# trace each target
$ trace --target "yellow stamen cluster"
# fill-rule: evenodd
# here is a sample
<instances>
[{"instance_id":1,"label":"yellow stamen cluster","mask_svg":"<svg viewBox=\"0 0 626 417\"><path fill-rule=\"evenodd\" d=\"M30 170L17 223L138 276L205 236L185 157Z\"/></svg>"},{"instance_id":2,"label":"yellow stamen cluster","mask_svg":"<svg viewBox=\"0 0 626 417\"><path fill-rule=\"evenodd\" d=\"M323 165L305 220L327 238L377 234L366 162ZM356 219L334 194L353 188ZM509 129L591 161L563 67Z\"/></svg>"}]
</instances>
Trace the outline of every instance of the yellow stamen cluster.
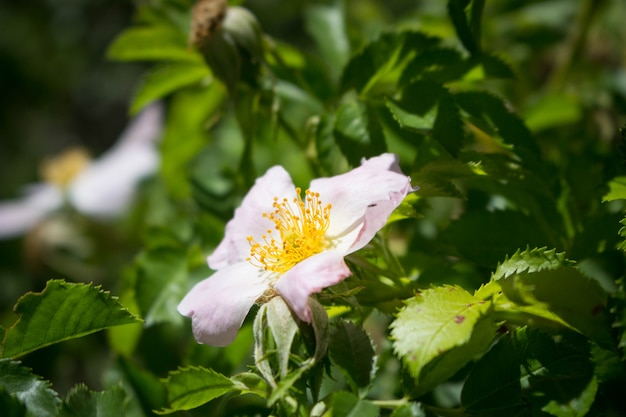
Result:
<instances>
[{"instance_id":1,"label":"yellow stamen cluster","mask_svg":"<svg viewBox=\"0 0 626 417\"><path fill-rule=\"evenodd\" d=\"M80 147L73 147L54 157L44 160L41 169L41 174L44 180L61 188L66 188L77 176L81 172L85 169L90 162L89 155L85 149Z\"/></svg>"},{"instance_id":2,"label":"yellow stamen cluster","mask_svg":"<svg viewBox=\"0 0 626 417\"><path fill-rule=\"evenodd\" d=\"M273 230L269 229L266 235L261 236L261 241L257 242L251 235L247 239L250 245L250 256L246 259L255 266L268 271L282 273L288 270L301 261L313 255L321 252L328 247L329 241L326 237L326 232L329 227L331 204L323 205L319 198L319 194L306 189L304 202L301 197L301 189L296 187L296 195L291 202L286 197L281 201L275 196L273 204L274 211L270 213L263 213L263 217L268 218L275 224L275 229L280 235L279 239L274 237Z\"/></svg>"}]
</instances>

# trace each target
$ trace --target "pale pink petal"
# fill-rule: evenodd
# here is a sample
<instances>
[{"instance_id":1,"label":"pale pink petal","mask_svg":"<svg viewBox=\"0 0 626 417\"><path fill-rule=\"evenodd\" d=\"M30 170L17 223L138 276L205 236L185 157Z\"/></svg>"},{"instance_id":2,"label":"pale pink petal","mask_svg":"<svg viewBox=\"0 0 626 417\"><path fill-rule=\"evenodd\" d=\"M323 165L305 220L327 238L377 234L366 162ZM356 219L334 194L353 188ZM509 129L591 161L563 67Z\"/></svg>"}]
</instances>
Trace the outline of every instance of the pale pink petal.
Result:
<instances>
[{"instance_id":1,"label":"pale pink petal","mask_svg":"<svg viewBox=\"0 0 626 417\"><path fill-rule=\"evenodd\" d=\"M122 214L128 207L134 197L136 188L141 180L157 171L159 164L159 157L155 143L161 132L162 126L162 108L158 105L152 105L139 114L122 134L116 145L88 166L72 183L69 190L70 200L77 210L85 214L96 217L113 217Z\"/></svg>"},{"instance_id":2,"label":"pale pink petal","mask_svg":"<svg viewBox=\"0 0 626 417\"><path fill-rule=\"evenodd\" d=\"M311 190L320 193L320 199L324 204L328 203L332 204L330 223L327 235L340 237L349 234L356 237L361 235L354 230L362 228L366 212L370 209L379 205L385 207L374 210L371 214L376 213L376 218L380 218L385 213L390 214L411 189L409 178L401 173L397 161L397 157L392 154L384 154L364 161L361 166L343 174L328 178L315 179L311 183ZM385 222L375 221L372 217L369 221L368 229L383 226ZM355 242L348 242L346 247L351 247ZM383 203L387 201L391 203ZM371 235L375 234L376 230Z\"/></svg>"},{"instance_id":3,"label":"pale pink petal","mask_svg":"<svg viewBox=\"0 0 626 417\"><path fill-rule=\"evenodd\" d=\"M274 287L290 306L300 319L306 322L311 322L311 312L308 303L308 299L311 294L319 292L324 288L337 284L351 274L351 272L344 261L342 253L335 251L327 251L312 256L299 263L282 275Z\"/></svg>"},{"instance_id":4,"label":"pale pink petal","mask_svg":"<svg viewBox=\"0 0 626 417\"><path fill-rule=\"evenodd\" d=\"M51 212L60 207L63 202L63 196L61 190L51 185L43 184L37 184L27 188L26 194L22 199L9 200L0 202L0 239L15 237L24 234L37 224Z\"/></svg>"},{"instance_id":5,"label":"pale pink petal","mask_svg":"<svg viewBox=\"0 0 626 417\"><path fill-rule=\"evenodd\" d=\"M195 338L200 343L215 346L226 346L234 340L241 325L251 307L269 286L259 271L247 262L243 262L221 269L208 278L195 285L183 299L178 306L178 312L192 319L192 327Z\"/></svg>"},{"instance_id":6,"label":"pale pink petal","mask_svg":"<svg viewBox=\"0 0 626 417\"><path fill-rule=\"evenodd\" d=\"M368 206L363 217L363 221L358 234L351 245L345 253L346 255L354 252L360 249L370 242L378 231L386 224L387 220L392 212L401 202L406 195L406 191L402 192L391 192L388 200L381 200Z\"/></svg>"},{"instance_id":7,"label":"pale pink petal","mask_svg":"<svg viewBox=\"0 0 626 417\"><path fill-rule=\"evenodd\" d=\"M272 205L275 197L292 199L295 195L295 187L288 173L281 166L276 166L269 169L262 177L258 178L253 186L244 198L239 208L235 210L234 217L226 224L225 235L222 241L208 259L209 266L213 269L219 269L232 264L244 261L250 254L250 247L247 237L252 236L258 240L262 235L266 234L268 229L274 229L275 225L272 221L263 217L263 213L269 213L273 211Z\"/></svg>"}]
</instances>

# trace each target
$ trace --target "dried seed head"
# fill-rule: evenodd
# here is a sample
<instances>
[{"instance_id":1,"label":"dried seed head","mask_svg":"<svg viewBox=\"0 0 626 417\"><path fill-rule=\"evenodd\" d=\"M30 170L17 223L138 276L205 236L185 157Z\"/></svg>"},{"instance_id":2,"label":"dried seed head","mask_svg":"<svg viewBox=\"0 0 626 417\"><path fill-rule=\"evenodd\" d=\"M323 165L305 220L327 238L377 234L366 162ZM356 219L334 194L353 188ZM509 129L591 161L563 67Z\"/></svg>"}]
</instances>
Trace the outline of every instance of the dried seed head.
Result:
<instances>
[{"instance_id":1,"label":"dried seed head","mask_svg":"<svg viewBox=\"0 0 626 417\"><path fill-rule=\"evenodd\" d=\"M199 0L195 5L193 9L192 16L191 28L189 44L201 47L221 28L228 6L227 0Z\"/></svg>"}]
</instances>

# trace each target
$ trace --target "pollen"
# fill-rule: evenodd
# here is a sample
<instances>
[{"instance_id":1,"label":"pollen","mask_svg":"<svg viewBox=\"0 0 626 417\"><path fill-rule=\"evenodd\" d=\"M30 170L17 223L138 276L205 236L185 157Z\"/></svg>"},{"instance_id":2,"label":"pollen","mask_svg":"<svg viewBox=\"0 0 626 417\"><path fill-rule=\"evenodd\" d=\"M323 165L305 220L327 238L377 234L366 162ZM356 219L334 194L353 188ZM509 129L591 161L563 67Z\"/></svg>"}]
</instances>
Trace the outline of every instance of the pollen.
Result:
<instances>
[{"instance_id":1,"label":"pollen","mask_svg":"<svg viewBox=\"0 0 626 417\"><path fill-rule=\"evenodd\" d=\"M285 198L281 200L274 196L273 207L274 211L270 213L265 213L261 215L274 223L274 229L269 229L257 240L250 235L247 239L250 245L250 255L247 259L251 264L264 270L279 273L285 272L303 260L324 250L330 245L330 240L325 236L330 222L331 204L323 204L318 193L306 189L304 201L301 196L301 189L296 187L295 192L296 196L292 199Z\"/></svg>"}]
</instances>

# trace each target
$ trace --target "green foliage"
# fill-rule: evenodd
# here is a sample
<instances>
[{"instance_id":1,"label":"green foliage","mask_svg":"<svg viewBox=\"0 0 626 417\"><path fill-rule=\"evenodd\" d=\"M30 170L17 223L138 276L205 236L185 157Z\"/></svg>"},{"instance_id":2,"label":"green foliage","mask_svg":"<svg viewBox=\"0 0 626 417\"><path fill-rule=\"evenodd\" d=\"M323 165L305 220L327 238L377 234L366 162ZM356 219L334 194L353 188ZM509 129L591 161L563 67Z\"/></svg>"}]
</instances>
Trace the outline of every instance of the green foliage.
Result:
<instances>
[{"instance_id":1,"label":"green foliage","mask_svg":"<svg viewBox=\"0 0 626 417\"><path fill-rule=\"evenodd\" d=\"M491 303L472 295L460 287L446 286L427 290L406 302L406 306L400 311L392 325L392 336L394 340L394 349L401 358L411 374L422 387L419 391L424 392L454 375L461 368L474 357L480 355L488 348L495 336L495 326L490 317Z\"/></svg>"},{"instance_id":2,"label":"green foliage","mask_svg":"<svg viewBox=\"0 0 626 417\"><path fill-rule=\"evenodd\" d=\"M126 414L125 399L126 394L123 389L115 386L108 390L99 392L90 391L85 385L78 385L69 392L58 417L114 417Z\"/></svg>"},{"instance_id":3,"label":"green foliage","mask_svg":"<svg viewBox=\"0 0 626 417\"><path fill-rule=\"evenodd\" d=\"M14 320L8 310L14 303L18 321L0 326L0 407L3 416L214 415L270 415L278 417L383 416L607 416L623 414L623 388L626 384L626 172L624 56L618 52L625 38L623 2L486 2L482 0L415 1L276 1L271 10L256 0L230 2L221 17L218 2L164 1L139 3L135 20L118 30L105 55L143 73L133 89L124 84L130 115L159 100L166 108L165 127L159 143L160 170L139 186L134 206L119 219L92 218L66 204L44 218L22 241L1 243L3 286L0 319ZM223 349L195 343L189 323L176 310L187 289L211 274L205 259L221 241L227 223L258 176L271 166L282 165L303 190L312 179L340 174L383 152L393 152L415 189L401 203L369 245L345 258L352 276L310 298L311 322L301 320L277 293L267 292L254 303L235 342ZM29 36L18 52L8 55L4 66L38 95L52 94L62 82L54 60L59 45L38 44ZM83 88L85 78L69 72L67 78L81 81L52 102L94 100ZM4 7L0 22L23 33L35 33L12 7ZM19 61L29 55L46 55L45 65ZM22 129L29 138L48 125L35 123ZM29 120L37 114L29 108L27 116L8 113L6 120ZM50 280L51 273L78 282L94 281L100 285ZM63 32L51 37L62 43L77 37ZM108 338L80 338L106 328ZM22 91L9 98L10 108L20 105ZM22 271L10 270L19 258L29 263ZM52 13L56 29L65 14ZM0 136L15 136L0 123ZM120 300L100 289L112 289Z\"/></svg>"},{"instance_id":4,"label":"green foliage","mask_svg":"<svg viewBox=\"0 0 626 417\"><path fill-rule=\"evenodd\" d=\"M6 331L2 345L2 356L6 358L14 358L55 343L93 333L110 327L126 324L136 323L140 320L120 305L115 297L97 287L90 284L69 283L59 280L53 280L48 282L45 289L40 293L30 293L23 296L15 306L15 311L19 316L18 320Z\"/></svg>"},{"instance_id":5,"label":"green foliage","mask_svg":"<svg viewBox=\"0 0 626 417\"><path fill-rule=\"evenodd\" d=\"M29 368L22 366L19 362L8 359L0 359L0 392L4 401L8 402L10 408L16 411L22 408L15 404L15 399L26 408L26 416L31 417L39 416L44 417L51 417L56 416L61 406L61 401L57 393L53 391L49 382L43 380L38 376L33 374Z\"/></svg>"},{"instance_id":6,"label":"green foliage","mask_svg":"<svg viewBox=\"0 0 626 417\"><path fill-rule=\"evenodd\" d=\"M375 352L368 334L364 330L349 322L340 321L334 326L330 336L329 354L332 360L340 369L354 391L358 391L361 388L366 388L371 384L373 375L375 374Z\"/></svg>"},{"instance_id":7,"label":"green foliage","mask_svg":"<svg viewBox=\"0 0 626 417\"><path fill-rule=\"evenodd\" d=\"M168 414L176 411L185 410L189 410L200 406L231 391L237 390L237 386L228 378L223 375L212 370L200 367L188 367L179 369L170 373L168 377L162 381L167 391L168 404L169 408L161 410L158 414Z\"/></svg>"}]
</instances>

